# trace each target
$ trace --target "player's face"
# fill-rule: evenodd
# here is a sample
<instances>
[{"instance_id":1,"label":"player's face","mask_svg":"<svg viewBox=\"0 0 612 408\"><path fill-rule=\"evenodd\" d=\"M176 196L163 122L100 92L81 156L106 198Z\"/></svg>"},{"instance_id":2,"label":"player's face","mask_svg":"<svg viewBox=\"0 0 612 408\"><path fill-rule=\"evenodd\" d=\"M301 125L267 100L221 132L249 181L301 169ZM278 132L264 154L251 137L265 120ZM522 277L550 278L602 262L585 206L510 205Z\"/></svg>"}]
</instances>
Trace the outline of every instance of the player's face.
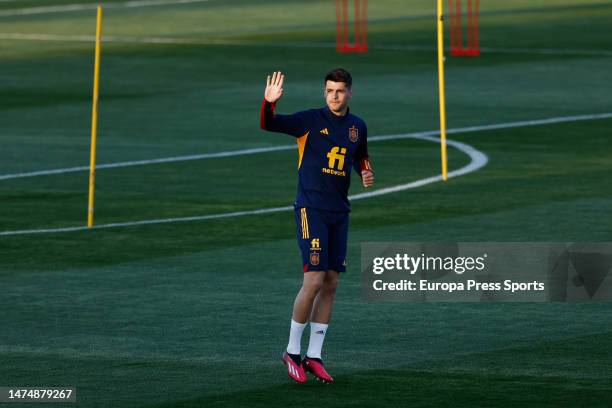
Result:
<instances>
[{"instance_id":1,"label":"player's face","mask_svg":"<svg viewBox=\"0 0 612 408\"><path fill-rule=\"evenodd\" d=\"M335 82L328 80L325 85L325 97L327 105L332 112L339 115L343 115L346 111L348 103L352 96L351 88L347 88L345 82Z\"/></svg>"}]
</instances>

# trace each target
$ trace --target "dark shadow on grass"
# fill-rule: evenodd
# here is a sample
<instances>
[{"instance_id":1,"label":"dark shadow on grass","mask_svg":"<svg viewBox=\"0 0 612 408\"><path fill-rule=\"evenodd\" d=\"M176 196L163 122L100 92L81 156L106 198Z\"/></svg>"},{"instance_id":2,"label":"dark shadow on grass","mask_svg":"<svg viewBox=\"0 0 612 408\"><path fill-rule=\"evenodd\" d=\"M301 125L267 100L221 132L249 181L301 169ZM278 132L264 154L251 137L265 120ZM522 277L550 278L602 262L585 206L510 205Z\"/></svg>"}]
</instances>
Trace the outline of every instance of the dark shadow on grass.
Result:
<instances>
[{"instance_id":1,"label":"dark shadow on grass","mask_svg":"<svg viewBox=\"0 0 612 408\"><path fill-rule=\"evenodd\" d=\"M485 406L490 407L549 407L570 406L609 407L612 401L610 375L599 376L600 369L608 367L612 360L608 351L612 346L612 333L601 333L569 339L542 342L531 345L480 353L456 356L449 359L418 363L416 367L362 371L339 376L334 384L322 384L312 380L303 385L290 382L271 387L204 397L189 400L151 406L151 408L226 407L262 407L313 406L338 407L350 406L369 407L438 407L442 406L465 407Z\"/></svg>"}]
</instances>

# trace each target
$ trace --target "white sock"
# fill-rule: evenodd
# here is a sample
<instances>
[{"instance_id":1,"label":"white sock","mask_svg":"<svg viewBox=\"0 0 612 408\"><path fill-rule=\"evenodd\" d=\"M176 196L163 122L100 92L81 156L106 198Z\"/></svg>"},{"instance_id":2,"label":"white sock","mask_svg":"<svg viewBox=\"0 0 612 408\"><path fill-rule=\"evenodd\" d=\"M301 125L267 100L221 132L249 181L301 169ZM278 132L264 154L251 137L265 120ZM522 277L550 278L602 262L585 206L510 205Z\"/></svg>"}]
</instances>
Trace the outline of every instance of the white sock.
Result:
<instances>
[{"instance_id":1,"label":"white sock","mask_svg":"<svg viewBox=\"0 0 612 408\"><path fill-rule=\"evenodd\" d=\"M310 324L311 328L310 335L309 346L307 352L307 356L311 358L316 358L321 359L321 352L326 332L327 332L328 324L317 323L312 321Z\"/></svg>"},{"instance_id":2,"label":"white sock","mask_svg":"<svg viewBox=\"0 0 612 408\"><path fill-rule=\"evenodd\" d=\"M287 353L292 354L301 354L301 339L303 331L307 323L299 323L291 319L291 326L288 346L287 347Z\"/></svg>"}]
</instances>

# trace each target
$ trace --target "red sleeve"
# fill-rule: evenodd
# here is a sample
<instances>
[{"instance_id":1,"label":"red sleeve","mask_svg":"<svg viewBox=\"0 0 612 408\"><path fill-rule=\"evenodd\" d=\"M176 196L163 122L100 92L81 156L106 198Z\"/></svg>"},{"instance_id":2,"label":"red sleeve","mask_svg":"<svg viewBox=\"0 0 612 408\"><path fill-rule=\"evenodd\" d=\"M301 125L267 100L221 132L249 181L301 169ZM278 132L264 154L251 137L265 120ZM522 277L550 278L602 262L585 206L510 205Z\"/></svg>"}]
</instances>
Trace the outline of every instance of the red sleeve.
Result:
<instances>
[{"instance_id":1,"label":"red sleeve","mask_svg":"<svg viewBox=\"0 0 612 408\"><path fill-rule=\"evenodd\" d=\"M361 178L361 171L367 171L374 172L373 168L369 159L367 143L367 127L364 122L362 130L362 137L358 148L356 153L355 160L353 165L355 170Z\"/></svg>"},{"instance_id":2,"label":"red sleeve","mask_svg":"<svg viewBox=\"0 0 612 408\"><path fill-rule=\"evenodd\" d=\"M273 118L276 107L276 103L271 103L265 100L264 97L260 110L260 128L265 130L269 130L270 124Z\"/></svg>"},{"instance_id":3,"label":"red sleeve","mask_svg":"<svg viewBox=\"0 0 612 408\"><path fill-rule=\"evenodd\" d=\"M374 172L368 156L364 156L360 161L360 170L362 171L366 170L371 172L373 173Z\"/></svg>"}]
</instances>

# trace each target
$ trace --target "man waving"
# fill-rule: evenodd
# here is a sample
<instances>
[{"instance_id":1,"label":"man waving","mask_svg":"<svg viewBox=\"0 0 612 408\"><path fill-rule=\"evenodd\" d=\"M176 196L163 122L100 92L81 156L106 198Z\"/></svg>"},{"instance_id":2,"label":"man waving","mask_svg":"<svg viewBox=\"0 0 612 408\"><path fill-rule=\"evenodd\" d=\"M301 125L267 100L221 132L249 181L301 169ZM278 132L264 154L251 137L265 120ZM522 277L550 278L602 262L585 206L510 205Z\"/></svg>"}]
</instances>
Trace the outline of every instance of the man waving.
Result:
<instances>
[{"instance_id":1,"label":"man waving","mask_svg":"<svg viewBox=\"0 0 612 408\"><path fill-rule=\"evenodd\" d=\"M295 137L298 145L298 183L296 200L294 204L298 244L302 255L303 284L295 299L288 345L282 359L287 368L289 377L301 384L307 380L306 371L322 381L334 382L322 363L321 352L330 319L340 272L345 272L350 204L348 198L351 168L359 174L364 187L371 187L374 182L374 174L368 158L367 141L367 128L364 121L350 112L348 104L352 96L352 79L350 73L340 67L327 73L324 80L325 107L302 111L289 115L276 114L276 104L283 94L284 75L280 72L275 72L267 78L266 88L260 114L260 127L268 131L284 133ZM301 335L308 321L310 322L310 341L305 357L301 358Z\"/></svg>"}]
</instances>

